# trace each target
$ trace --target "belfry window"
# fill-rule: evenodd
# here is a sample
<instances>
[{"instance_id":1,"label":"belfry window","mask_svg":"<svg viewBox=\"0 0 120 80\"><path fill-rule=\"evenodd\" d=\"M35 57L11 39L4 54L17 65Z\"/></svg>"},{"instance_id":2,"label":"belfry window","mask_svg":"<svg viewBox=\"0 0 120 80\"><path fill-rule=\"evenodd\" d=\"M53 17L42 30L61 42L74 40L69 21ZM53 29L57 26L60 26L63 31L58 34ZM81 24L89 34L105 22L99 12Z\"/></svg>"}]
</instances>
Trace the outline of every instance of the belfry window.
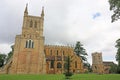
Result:
<instances>
[{"instance_id":1,"label":"belfry window","mask_svg":"<svg viewBox=\"0 0 120 80\"><path fill-rule=\"evenodd\" d=\"M25 48L29 47L28 46L28 41L26 41L26 45Z\"/></svg>"},{"instance_id":2,"label":"belfry window","mask_svg":"<svg viewBox=\"0 0 120 80\"><path fill-rule=\"evenodd\" d=\"M26 43L25 48L34 48L34 44L33 40L27 40Z\"/></svg>"},{"instance_id":3,"label":"belfry window","mask_svg":"<svg viewBox=\"0 0 120 80\"><path fill-rule=\"evenodd\" d=\"M31 46L31 40L28 41L29 45L28 43L29 48L28 46L29 49Z\"/></svg>"},{"instance_id":4,"label":"belfry window","mask_svg":"<svg viewBox=\"0 0 120 80\"><path fill-rule=\"evenodd\" d=\"M32 48L34 48L34 42L32 42Z\"/></svg>"}]
</instances>

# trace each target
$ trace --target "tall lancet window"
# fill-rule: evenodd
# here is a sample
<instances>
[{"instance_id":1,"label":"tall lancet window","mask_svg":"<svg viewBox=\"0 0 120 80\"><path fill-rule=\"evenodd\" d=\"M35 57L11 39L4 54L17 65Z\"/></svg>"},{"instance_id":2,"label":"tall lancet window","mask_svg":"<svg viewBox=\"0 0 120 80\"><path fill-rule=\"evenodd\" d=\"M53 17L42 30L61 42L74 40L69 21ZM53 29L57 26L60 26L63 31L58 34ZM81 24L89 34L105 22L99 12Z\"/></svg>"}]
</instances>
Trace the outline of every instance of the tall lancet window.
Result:
<instances>
[{"instance_id":1,"label":"tall lancet window","mask_svg":"<svg viewBox=\"0 0 120 80\"><path fill-rule=\"evenodd\" d=\"M28 46L29 44L28 48L31 48L31 42L33 41L29 40L29 42Z\"/></svg>"},{"instance_id":2,"label":"tall lancet window","mask_svg":"<svg viewBox=\"0 0 120 80\"><path fill-rule=\"evenodd\" d=\"M37 22L35 21L34 27L37 28Z\"/></svg>"},{"instance_id":3,"label":"tall lancet window","mask_svg":"<svg viewBox=\"0 0 120 80\"><path fill-rule=\"evenodd\" d=\"M34 42L32 42L32 48L34 48Z\"/></svg>"},{"instance_id":4,"label":"tall lancet window","mask_svg":"<svg viewBox=\"0 0 120 80\"><path fill-rule=\"evenodd\" d=\"M34 48L34 44L33 40L27 40L26 43L25 48Z\"/></svg>"},{"instance_id":5,"label":"tall lancet window","mask_svg":"<svg viewBox=\"0 0 120 80\"><path fill-rule=\"evenodd\" d=\"M33 21L31 19L30 23L30 27L34 26L33 25Z\"/></svg>"},{"instance_id":6,"label":"tall lancet window","mask_svg":"<svg viewBox=\"0 0 120 80\"><path fill-rule=\"evenodd\" d=\"M77 68L77 61L75 61L75 68Z\"/></svg>"},{"instance_id":7,"label":"tall lancet window","mask_svg":"<svg viewBox=\"0 0 120 80\"><path fill-rule=\"evenodd\" d=\"M26 41L26 45L25 48L29 47L28 46L28 41Z\"/></svg>"}]
</instances>

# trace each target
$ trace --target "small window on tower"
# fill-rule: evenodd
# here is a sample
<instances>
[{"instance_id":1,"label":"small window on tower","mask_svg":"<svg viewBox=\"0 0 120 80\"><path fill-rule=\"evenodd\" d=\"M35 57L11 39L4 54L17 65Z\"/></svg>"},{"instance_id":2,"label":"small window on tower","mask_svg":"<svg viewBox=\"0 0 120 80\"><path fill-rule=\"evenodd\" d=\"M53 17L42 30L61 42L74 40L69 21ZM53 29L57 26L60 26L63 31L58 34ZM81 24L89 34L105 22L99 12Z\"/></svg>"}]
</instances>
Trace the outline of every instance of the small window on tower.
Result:
<instances>
[{"instance_id":1,"label":"small window on tower","mask_svg":"<svg viewBox=\"0 0 120 80\"><path fill-rule=\"evenodd\" d=\"M29 42L29 47L27 48L31 48L31 47L32 43L31 45L32 41L30 39Z\"/></svg>"},{"instance_id":2,"label":"small window on tower","mask_svg":"<svg viewBox=\"0 0 120 80\"><path fill-rule=\"evenodd\" d=\"M30 22L30 27L34 26L33 25L32 19Z\"/></svg>"},{"instance_id":3,"label":"small window on tower","mask_svg":"<svg viewBox=\"0 0 120 80\"><path fill-rule=\"evenodd\" d=\"M32 48L34 48L34 42L32 40Z\"/></svg>"},{"instance_id":4,"label":"small window on tower","mask_svg":"<svg viewBox=\"0 0 120 80\"><path fill-rule=\"evenodd\" d=\"M57 51L57 57L58 55L58 49Z\"/></svg>"},{"instance_id":5,"label":"small window on tower","mask_svg":"<svg viewBox=\"0 0 120 80\"><path fill-rule=\"evenodd\" d=\"M26 41L26 45L25 48L28 48L28 41Z\"/></svg>"},{"instance_id":6,"label":"small window on tower","mask_svg":"<svg viewBox=\"0 0 120 80\"><path fill-rule=\"evenodd\" d=\"M37 22L35 21L34 27L37 28Z\"/></svg>"}]
</instances>

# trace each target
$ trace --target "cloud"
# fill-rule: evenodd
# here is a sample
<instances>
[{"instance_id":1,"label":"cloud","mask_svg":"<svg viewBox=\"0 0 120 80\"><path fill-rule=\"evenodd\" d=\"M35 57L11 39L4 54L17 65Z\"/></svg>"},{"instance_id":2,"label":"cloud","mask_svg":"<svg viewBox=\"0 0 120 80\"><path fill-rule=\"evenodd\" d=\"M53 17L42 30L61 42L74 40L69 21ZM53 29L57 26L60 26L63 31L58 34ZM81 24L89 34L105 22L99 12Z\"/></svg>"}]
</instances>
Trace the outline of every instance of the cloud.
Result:
<instances>
[{"instance_id":1,"label":"cloud","mask_svg":"<svg viewBox=\"0 0 120 80\"><path fill-rule=\"evenodd\" d=\"M3 48L2 44L11 45L13 42L14 44L15 37L16 35L21 33L22 28L23 16L26 3L28 3L28 8L30 16L31 15L40 16L42 7L43 5L45 9L44 32L45 40L45 44L61 44L65 45L69 44L71 45L75 45L76 41L81 41L83 44L89 56L88 57L90 61L88 62L91 62L91 53L98 51L103 53L103 57L106 61L107 59L111 60L115 60L116 59L112 58L116 53L115 42L119 37L120 39L120 30L119 32L120 26L120 21L118 21L112 24L111 21L111 14L112 14L109 10L109 5L108 0L90 0L92 1L84 0L18 0L11 0L13 1L7 0L3 0L1 1L0 10L0 14L3 16L0 16L0 46L1 50ZM0 52L4 52L8 51L10 47L8 46L4 46L7 48L0 51ZM91 16L92 14L92 18Z\"/></svg>"},{"instance_id":2,"label":"cloud","mask_svg":"<svg viewBox=\"0 0 120 80\"><path fill-rule=\"evenodd\" d=\"M0 44L0 53L5 53L6 54L10 52L8 51L11 51L10 45L8 44ZM12 45L12 44L11 43L11 45Z\"/></svg>"}]
</instances>

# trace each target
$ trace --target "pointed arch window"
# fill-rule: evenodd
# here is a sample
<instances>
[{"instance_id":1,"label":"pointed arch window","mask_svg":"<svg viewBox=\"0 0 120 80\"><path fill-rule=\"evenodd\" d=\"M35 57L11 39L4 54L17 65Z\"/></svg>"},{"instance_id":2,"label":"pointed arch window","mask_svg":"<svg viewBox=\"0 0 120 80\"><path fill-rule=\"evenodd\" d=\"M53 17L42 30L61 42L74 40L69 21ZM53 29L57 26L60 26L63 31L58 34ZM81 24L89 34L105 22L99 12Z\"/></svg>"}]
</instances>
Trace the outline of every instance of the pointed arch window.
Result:
<instances>
[{"instance_id":1,"label":"pointed arch window","mask_svg":"<svg viewBox=\"0 0 120 80\"><path fill-rule=\"evenodd\" d=\"M32 40L27 40L26 43L25 48L34 48L34 41Z\"/></svg>"},{"instance_id":2,"label":"pointed arch window","mask_svg":"<svg viewBox=\"0 0 120 80\"><path fill-rule=\"evenodd\" d=\"M77 68L77 61L75 61L75 68Z\"/></svg>"},{"instance_id":3,"label":"pointed arch window","mask_svg":"<svg viewBox=\"0 0 120 80\"><path fill-rule=\"evenodd\" d=\"M34 48L34 42L32 42L32 48Z\"/></svg>"},{"instance_id":4,"label":"pointed arch window","mask_svg":"<svg viewBox=\"0 0 120 80\"><path fill-rule=\"evenodd\" d=\"M58 63L57 64L57 68L62 68L62 64L60 62Z\"/></svg>"},{"instance_id":5,"label":"pointed arch window","mask_svg":"<svg viewBox=\"0 0 120 80\"><path fill-rule=\"evenodd\" d=\"M50 68L54 68L54 60L51 60L50 64Z\"/></svg>"},{"instance_id":6,"label":"pointed arch window","mask_svg":"<svg viewBox=\"0 0 120 80\"><path fill-rule=\"evenodd\" d=\"M31 46L31 42L33 41L30 40L28 41L29 45L28 43L28 48L32 47Z\"/></svg>"},{"instance_id":7,"label":"pointed arch window","mask_svg":"<svg viewBox=\"0 0 120 80\"><path fill-rule=\"evenodd\" d=\"M33 21L31 19L30 23L30 27L34 26L33 25Z\"/></svg>"}]
</instances>

